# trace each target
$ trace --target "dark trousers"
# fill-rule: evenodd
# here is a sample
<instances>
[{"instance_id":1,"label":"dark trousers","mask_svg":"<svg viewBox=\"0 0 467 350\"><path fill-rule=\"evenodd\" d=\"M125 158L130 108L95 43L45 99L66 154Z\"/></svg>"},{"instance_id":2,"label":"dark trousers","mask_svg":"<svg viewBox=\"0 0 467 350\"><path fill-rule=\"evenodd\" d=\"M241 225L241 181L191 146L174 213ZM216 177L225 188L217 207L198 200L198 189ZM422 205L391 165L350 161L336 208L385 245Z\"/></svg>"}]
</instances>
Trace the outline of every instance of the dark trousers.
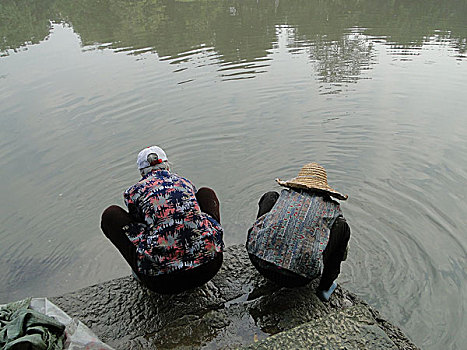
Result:
<instances>
[{"instance_id":1,"label":"dark trousers","mask_svg":"<svg viewBox=\"0 0 467 350\"><path fill-rule=\"evenodd\" d=\"M330 232L329 241L323 253L323 271L318 289L324 290L328 290L333 282L339 275L341 262L346 259L346 253L348 242L350 238L350 228L343 217L338 217L331 228ZM250 260L257 270L265 277L278 285L290 288L304 286L312 281L307 278L288 270L282 269L273 264L258 258L249 253ZM271 210L279 197L277 192L272 191L264 194L258 203L259 207L257 218L265 214Z\"/></svg>"},{"instance_id":2,"label":"dark trousers","mask_svg":"<svg viewBox=\"0 0 467 350\"><path fill-rule=\"evenodd\" d=\"M137 272L137 257L136 246L131 242L123 229L123 227L134 221L127 211L117 205L112 205L105 210L102 215L101 228L106 237L113 243L138 277L142 283L148 287L152 291L163 294L174 294L203 285L214 277L222 265L223 257L222 253L218 253L214 259L209 262L197 267L190 269L157 276L147 276ZM212 216L216 221L220 223L220 217L219 202L215 193L212 189L204 187L198 190L196 197L202 212L206 213Z\"/></svg>"}]
</instances>

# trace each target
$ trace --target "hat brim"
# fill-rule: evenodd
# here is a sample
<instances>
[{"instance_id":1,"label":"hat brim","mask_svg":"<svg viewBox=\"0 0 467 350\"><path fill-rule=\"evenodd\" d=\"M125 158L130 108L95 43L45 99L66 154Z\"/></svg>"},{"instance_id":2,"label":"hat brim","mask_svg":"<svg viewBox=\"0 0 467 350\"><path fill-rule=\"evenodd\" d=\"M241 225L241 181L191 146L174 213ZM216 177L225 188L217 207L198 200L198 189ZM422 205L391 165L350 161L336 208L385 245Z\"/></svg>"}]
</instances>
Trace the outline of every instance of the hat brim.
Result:
<instances>
[{"instance_id":1,"label":"hat brim","mask_svg":"<svg viewBox=\"0 0 467 350\"><path fill-rule=\"evenodd\" d=\"M278 178L274 180L280 185L285 187L303 189L314 190L319 192L323 192L328 194L331 196L341 200L347 200L349 195L345 195L340 193L329 187L326 188L314 186L293 181L293 179L288 181L284 181Z\"/></svg>"}]
</instances>

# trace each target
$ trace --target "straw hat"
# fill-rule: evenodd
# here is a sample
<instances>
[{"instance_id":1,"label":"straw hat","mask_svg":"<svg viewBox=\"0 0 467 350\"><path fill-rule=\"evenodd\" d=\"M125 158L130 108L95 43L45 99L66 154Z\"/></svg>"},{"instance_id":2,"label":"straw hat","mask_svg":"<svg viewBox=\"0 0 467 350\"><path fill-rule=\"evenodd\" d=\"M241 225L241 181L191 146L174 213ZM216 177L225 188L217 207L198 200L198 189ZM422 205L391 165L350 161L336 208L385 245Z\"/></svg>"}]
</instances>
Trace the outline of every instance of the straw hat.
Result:
<instances>
[{"instance_id":1,"label":"straw hat","mask_svg":"<svg viewBox=\"0 0 467 350\"><path fill-rule=\"evenodd\" d=\"M297 177L287 181L283 181L279 179L276 179L277 183L282 186L293 188L316 190L325 192L334 197L343 200L345 200L349 197L340 193L335 190L328 185L327 181L327 177L326 170L322 166L317 163L308 163L302 167Z\"/></svg>"}]
</instances>

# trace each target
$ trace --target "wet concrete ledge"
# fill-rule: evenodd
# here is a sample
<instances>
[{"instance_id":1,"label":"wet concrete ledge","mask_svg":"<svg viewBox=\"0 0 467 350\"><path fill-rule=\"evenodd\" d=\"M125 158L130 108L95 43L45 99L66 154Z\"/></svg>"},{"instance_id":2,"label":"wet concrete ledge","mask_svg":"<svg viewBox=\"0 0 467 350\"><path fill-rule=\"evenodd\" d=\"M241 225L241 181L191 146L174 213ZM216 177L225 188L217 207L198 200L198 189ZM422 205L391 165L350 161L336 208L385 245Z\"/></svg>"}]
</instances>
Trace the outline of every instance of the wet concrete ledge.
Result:
<instances>
[{"instance_id":1,"label":"wet concrete ledge","mask_svg":"<svg viewBox=\"0 0 467 350\"><path fill-rule=\"evenodd\" d=\"M150 292L129 276L92 286L62 296L49 298L71 316L78 318L95 332L100 339L117 349L235 349L239 348L256 349L405 349L418 349L397 327L384 320L379 313L347 290L338 286L329 303L322 303L314 294L315 284L297 289L279 288L262 278L250 263L243 246L232 246L225 251L223 267L214 279L198 289L176 295L163 296Z\"/></svg>"}]
</instances>

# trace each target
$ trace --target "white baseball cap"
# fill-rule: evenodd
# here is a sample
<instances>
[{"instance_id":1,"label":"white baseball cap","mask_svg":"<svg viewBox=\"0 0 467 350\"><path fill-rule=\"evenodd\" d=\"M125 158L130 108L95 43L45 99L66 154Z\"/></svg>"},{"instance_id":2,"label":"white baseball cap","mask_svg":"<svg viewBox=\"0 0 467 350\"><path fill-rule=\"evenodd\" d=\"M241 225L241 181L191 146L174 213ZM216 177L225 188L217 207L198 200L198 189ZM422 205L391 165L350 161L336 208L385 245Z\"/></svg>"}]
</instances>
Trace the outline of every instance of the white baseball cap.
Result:
<instances>
[{"instance_id":1,"label":"white baseball cap","mask_svg":"<svg viewBox=\"0 0 467 350\"><path fill-rule=\"evenodd\" d=\"M149 167L151 164L149 160L148 162L148 157L150 154L154 154L158 156L157 157L158 163L160 163L168 161L168 159L165 152L160 147L156 146L150 146L140 151L137 158L137 165L139 170Z\"/></svg>"}]
</instances>

